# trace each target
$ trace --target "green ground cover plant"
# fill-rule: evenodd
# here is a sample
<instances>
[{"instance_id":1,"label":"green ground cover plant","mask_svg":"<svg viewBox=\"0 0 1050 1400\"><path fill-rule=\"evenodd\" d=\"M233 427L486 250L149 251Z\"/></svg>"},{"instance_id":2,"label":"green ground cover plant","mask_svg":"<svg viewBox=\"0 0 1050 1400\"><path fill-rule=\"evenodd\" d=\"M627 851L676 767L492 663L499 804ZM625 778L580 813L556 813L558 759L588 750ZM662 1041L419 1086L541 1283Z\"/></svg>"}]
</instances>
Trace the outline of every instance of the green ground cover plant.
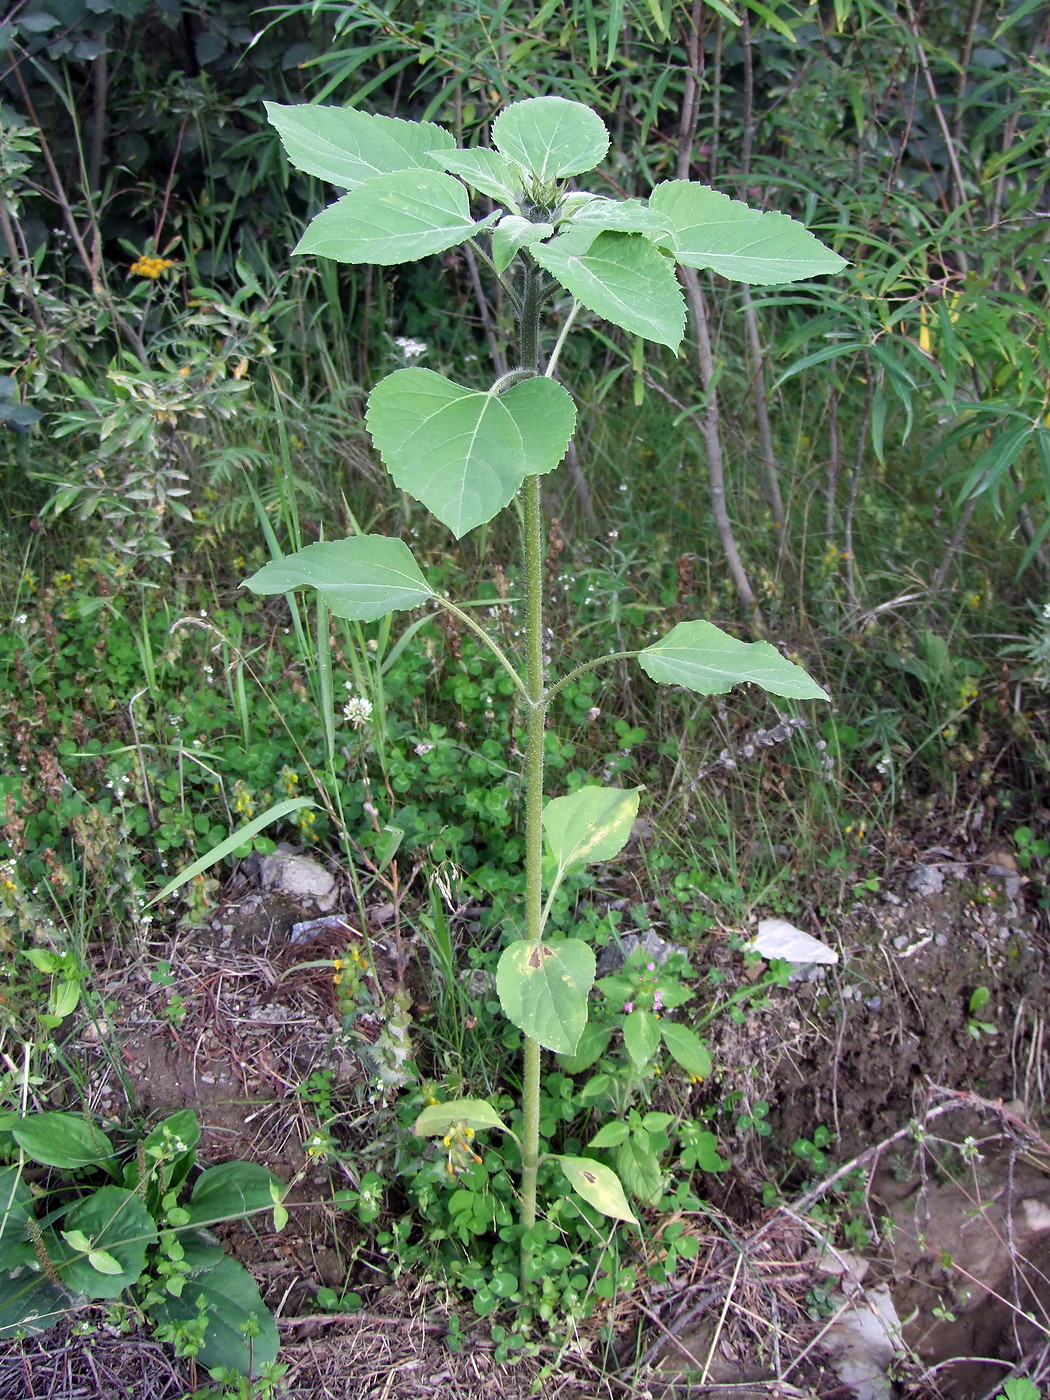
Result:
<instances>
[{"instance_id":1,"label":"green ground cover plant","mask_svg":"<svg viewBox=\"0 0 1050 1400\"><path fill-rule=\"evenodd\" d=\"M552 681L544 654L544 540L540 478L556 468L568 449L577 413L571 396L556 377L560 352L578 314L589 312L635 336L677 350L685 332L685 307L673 267L709 267L740 280L766 284L837 271L844 262L795 222L780 214L755 211L695 182L674 180L657 186L648 201L617 201L572 188L569 180L592 170L609 150L607 129L592 110L561 98L537 98L510 105L493 123L493 148L458 149L443 128L323 107L269 108L293 164L350 192L314 219L295 250L351 263L399 264L469 241L514 307L519 364L485 390L471 389L425 368L405 368L380 381L368 396L368 428L397 485L421 501L459 539L517 499L523 543L523 668L469 612L433 589L402 540L368 533L320 543L272 561L247 582L254 593L273 594L311 585L321 608L318 636L328 637L325 610L359 623L425 605L443 607L486 646L516 691L524 714L524 896L496 970L498 997L505 1016L524 1035L520 1137L486 1100L470 1098L430 1105L415 1120L418 1135L442 1138L455 1177L477 1132L498 1130L513 1138L520 1153L521 1190L519 1291L524 1295L546 1264L534 1261L540 1141L541 1051L576 1056L586 1027L596 959L580 938L546 936L549 912L560 884L570 872L620 854L638 813L640 791L587 785L543 803L547 710L568 682L607 663L634 656L652 680L714 695L748 680L780 697L826 699L824 690L767 642L742 643L708 622L685 622L642 650L588 660ZM596 1157L557 1153L554 1159L576 1193L613 1219L635 1222L620 1177L644 1200L659 1194L659 1169L651 1135L667 1125L659 1114L603 1129L590 1146L618 1149L620 1176ZM677 999L672 984L657 984L626 1005L621 1035L635 1073L644 1073L662 1045L686 1071L699 1078L710 1072L710 1058L694 1029L659 1017ZM565 297L552 354L543 353L544 304ZM471 214L469 190L500 206L480 219Z\"/></svg>"},{"instance_id":2,"label":"green ground cover plant","mask_svg":"<svg viewBox=\"0 0 1050 1400\"><path fill-rule=\"evenodd\" d=\"M64 1112L7 1112L0 1117L5 1154L17 1160L0 1170L0 1340L44 1332L90 1302L106 1300L127 1326L138 1309L147 1316L158 1339L172 1343L178 1355L194 1356L218 1377L227 1373L274 1377L278 1348L277 1329L249 1273L208 1234L208 1227L258 1211L282 1212L283 1183L259 1163L226 1162L193 1175L200 1129L196 1113L183 1109L119 1152L109 1136L92 1121Z\"/></svg>"}]
</instances>

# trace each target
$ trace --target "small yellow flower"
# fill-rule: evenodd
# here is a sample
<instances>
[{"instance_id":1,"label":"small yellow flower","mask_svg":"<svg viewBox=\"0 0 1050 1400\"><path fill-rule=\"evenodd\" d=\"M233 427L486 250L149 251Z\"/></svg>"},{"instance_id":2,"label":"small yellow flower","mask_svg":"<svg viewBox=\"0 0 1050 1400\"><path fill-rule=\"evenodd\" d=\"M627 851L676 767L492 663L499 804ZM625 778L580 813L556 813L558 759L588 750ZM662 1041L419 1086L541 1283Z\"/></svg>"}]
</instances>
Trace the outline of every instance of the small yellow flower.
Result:
<instances>
[{"instance_id":1,"label":"small yellow flower","mask_svg":"<svg viewBox=\"0 0 1050 1400\"><path fill-rule=\"evenodd\" d=\"M334 958L332 964L333 968L338 972L343 966L343 960L340 958Z\"/></svg>"},{"instance_id":2,"label":"small yellow flower","mask_svg":"<svg viewBox=\"0 0 1050 1400\"><path fill-rule=\"evenodd\" d=\"M144 254L137 259L130 267L130 274L155 280L168 270L176 265L173 260Z\"/></svg>"}]
</instances>

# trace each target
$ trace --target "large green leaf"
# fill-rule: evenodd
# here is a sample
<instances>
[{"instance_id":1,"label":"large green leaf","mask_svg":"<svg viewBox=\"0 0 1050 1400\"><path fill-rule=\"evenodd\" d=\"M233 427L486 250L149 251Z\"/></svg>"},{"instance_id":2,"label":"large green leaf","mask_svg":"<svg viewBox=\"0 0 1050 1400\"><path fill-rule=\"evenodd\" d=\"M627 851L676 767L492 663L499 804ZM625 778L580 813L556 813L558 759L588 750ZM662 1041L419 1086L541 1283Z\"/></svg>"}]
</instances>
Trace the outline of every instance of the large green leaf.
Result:
<instances>
[{"instance_id":1,"label":"large green leaf","mask_svg":"<svg viewBox=\"0 0 1050 1400\"><path fill-rule=\"evenodd\" d=\"M638 810L641 788L629 790L586 786L569 795L551 800L543 808L542 825L548 846L562 872L590 863L612 859L620 852L629 838Z\"/></svg>"},{"instance_id":2,"label":"large green leaf","mask_svg":"<svg viewBox=\"0 0 1050 1400\"><path fill-rule=\"evenodd\" d=\"M11 1166L0 1169L0 1273L11 1269L28 1258L34 1257L31 1251L27 1255L26 1246L28 1239L27 1222L33 1214L32 1193L23 1178L19 1166Z\"/></svg>"},{"instance_id":3,"label":"large green leaf","mask_svg":"<svg viewBox=\"0 0 1050 1400\"><path fill-rule=\"evenodd\" d=\"M780 212L761 212L695 181L670 181L658 185L648 200L650 208L670 221L673 230L667 242L679 264L697 268L710 268L727 278L751 284L780 284L836 272L846 266L845 260L824 245L801 224Z\"/></svg>"},{"instance_id":4,"label":"large green leaf","mask_svg":"<svg viewBox=\"0 0 1050 1400\"><path fill-rule=\"evenodd\" d=\"M479 1130L495 1128L505 1132L510 1131L487 1101L475 1099L460 1099L430 1105L421 1112L413 1127L413 1133L424 1137L445 1135L451 1127L462 1124L471 1129Z\"/></svg>"},{"instance_id":5,"label":"large green leaf","mask_svg":"<svg viewBox=\"0 0 1050 1400\"><path fill-rule=\"evenodd\" d=\"M492 125L492 141L498 151L544 183L592 169L602 160L609 146L609 135L600 117L582 104L557 97L539 97L512 104L499 114Z\"/></svg>"},{"instance_id":6,"label":"large green leaf","mask_svg":"<svg viewBox=\"0 0 1050 1400\"><path fill-rule=\"evenodd\" d=\"M145 1206L135 1193L115 1186L104 1186L77 1202L63 1217L60 1230L47 1229L43 1233L45 1246L66 1288L90 1298L115 1299L141 1276L145 1267L147 1248L157 1241L156 1225Z\"/></svg>"},{"instance_id":7,"label":"large green leaf","mask_svg":"<svg viewBox=\"0 0 1050 1400\"><path fill-rule=\"evenodd\" d=\"M619 1180L614 1172L607 1166L591 1159L557 1155L557 1160L573 1188L590 1204L607 1216L630 1223L637 1224L637 1219L630 1209Z\"/></svg>"},{"instance_id":8,"label":"large green leaf","mask_svg":"<svg viewBox=\"0 0 1050 1400\"><path fill-rule=\"evenodd\" d=\"M452 174L459 176L474 188L507 205L515 205L520 197L522 188L520 169L496 151L479 148L467 150L436 151L431 154L430 161Z\"/></svg>"},{"instance_id":9,"label":"large green leaf","mask_svg":"<svg viewBox=\"0 0 1050 1400\"><path fill-rule=\"evenodd\" d=\"M73 1309L84 1303L57 1286L37 1270L25 1266L13 1272L0 1271L0 1342L45 1332L56 1325Z\"/></svg>"},{"instance_id":10,"label":"large green leaf","mask_svg":"<svg viewBox=\"0 0 1050 1400\"><path fill-rule=\"evenodd\" d=\"M581 940L564 940L553 944L518 940L506 948L500 958L497 970L497 990L504 1013L513 1024L544 1047L561 1054L571 1054L575 1051L587 1020L587 999L595 976L595 959L592 948Z\"/></svg>"},{"instance_id":11,"label":"large green leaf","mask_svg":"<svg viewBox=\"0 0 1050 1400\"><path fill-rule=\"evenodd\" d=\"M527 476L552 471L563 458L575 425L575 407L567 390L550 378L536 377L515 383L501 393L470 390L428 369L413 368L396 371L375 386L368 398L367 426L396 484L427 506L458 537L490 519L510 501Z\"/></svg>"},{"instance_id":12,"label":"large green leaf","mask_svg":"<svg viewBox=\"0 0 1050 1400\"><path fill-rule=\"evenodd\" d=\"M190 1272L180 1297L168 1296L151 1308L152 1314L158 1321L178 1324L193 1321L198 1315L199 1300L203 1302L209 1317L204 1341L196 1360L205 1368L224 1366L246 1375L274 1362L278 1354L279 1338L272 1316L262 1301L253 1279L241 1265L226 1255L221 1248L191 1237L184 1240L184 1262L189 1266ZM253 1318L254 1337L245 1336L245 1326Z\"/></svg>"},{"instance_id":13,"label":"large green leaf","mask_svg":"<svg viewBox=\"0 0 1050 1400\"><path fill-rule=\"evenodd\" d=\"M407 121L338 107L305 104L289 105L265 102L267 116L279 134L292 165L347 191L379 174L430 166L428 155L454 147L454 137L442 128L431 123Z\"/></svg>"},{"instance_id":14,"label":"large green leaf","mask_svg":"<svg viewBox=\"0 0 1050 1400\"><path fill-rule=\"evenodd\" d=\"M470 215L467 191L461 182L448 175L426 168L378 175L361 184L315 217L293 251L298 254L312 253L342 262L390 265L412 261L454 246L488 226L500 216L498 210L476 223Z\"/></svg>"},{"instance_id":15,"label":"large green leaf","mask_svg":"<svg viewBox=\"0 0 1050 1400\"><path fill-rule=\"evenodd\" d=\"M78 1169L95 1166L108 1166L114 1155L112 1144L106 1134L89 1121L71 1114L59 1112L42 1112L26 1115L11 1127L12 1136L28 1157L41 1164L66 1169Z\"/></svg>"},{"instance_id":16,"label":"large green leaf","mask_svg":"<svg viewBox=\"0 0 1050 1400\"><path fill-rule=\"evenodd\" d=\"M829 700L827 693L799 666L787 660L768 642L745 643L734 638L708 622L693 621L678 624L664 638L639 652L639 664L652 679L661 683L676 684L703 695L726 693L734 685L747 682L757 684L769 693L788 698Z\"/></svg>"},{"instance_id":17,"label":"large green leaf","mask_svg":"<svg viewBox=\"0 0 1050 1400\"><path fill-rule=\"evenodd\" d=\"M271 1209L274 1203L272 1187L276 1186L281 1193L285 1185L270 1171L258 1163L232 1161L218 1165L203 1172L194 1184L190 1201L186 1208L188 1216L187 1224L208 1224L226 1219L237 1218L258 1210Z\"/></svg>"},{"instance_id":18,"label":"large green leaf","mask_svg":"<svg viewBox=\"0 0 1050 1400\"><path fill-rule=\"evenodd\" d=\"M602 232L594 239L588 230L571 228L566 234L532 248L532 257L558 280L582 305L621 328L677 350L685 333L685 311L682 293L669 260L642 234Z\"/></svg>"},{"instance_id":19,"label":"large green leaf","mask_svg":"<svg viewBox=\"0 0 1050 1400\"><path fill-rule=\"evenodd\" d=\"M333 615L357 621L372 621L394 611L410 610L434 595L405 543L398 539L376 535L358 535L339 540L311 544L296 553L266 564L242 585L259 594L283 594L303 585L317 588Z\"/></svg>"}]
</instances>

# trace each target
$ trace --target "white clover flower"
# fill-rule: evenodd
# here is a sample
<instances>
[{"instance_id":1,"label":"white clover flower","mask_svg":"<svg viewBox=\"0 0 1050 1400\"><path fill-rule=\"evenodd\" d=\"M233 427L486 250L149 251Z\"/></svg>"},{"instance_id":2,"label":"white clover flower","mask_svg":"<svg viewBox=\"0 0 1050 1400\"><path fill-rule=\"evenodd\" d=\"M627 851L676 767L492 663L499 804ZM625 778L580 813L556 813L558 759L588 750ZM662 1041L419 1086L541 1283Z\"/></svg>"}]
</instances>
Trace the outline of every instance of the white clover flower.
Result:
<instances>
[{"instance_id":1,"label":"white clover flower","mask_svg":"<svg viewBox=\"0 0 1050 1400\"><path fill-rule=\"evenodd\" d=\"M372 714L373 707L371 702L365 698L357 696L352 696L343 707L343 718L356 729L362 728L368 721Z\"/></svg>"},{"instance_id":2,"label":"white clover flower","mask_svg":"<svg viewBox=\"0 0 1050 1400\"><path fill-rule=\"evenodd\" d=\"M1048 602L1043 605L1042 611L1044 619L1050 620L1050 602Z\"/></svg>"},{"instance_id":3,"label":"white clover flower","mask_svg":"<svg viewBox=\"0 0 1050 1400\"><path fill-rule=\"evenodd\" d=\"M427 353L427 343L408 337L396 337L395 343L401 351L406 361L415 361Z\"/></svg>"},{"instance_id":4,"label":"white clover flower","mask_svg":"<svg viewBox=\"0 0 1050 1400\"><path fill-rule=\"evenodd\" d=\"M421 743L415 746L414 751L417 756L424 756L433 750L435 744L429 743Z\"/></svg>"}]
</instances>

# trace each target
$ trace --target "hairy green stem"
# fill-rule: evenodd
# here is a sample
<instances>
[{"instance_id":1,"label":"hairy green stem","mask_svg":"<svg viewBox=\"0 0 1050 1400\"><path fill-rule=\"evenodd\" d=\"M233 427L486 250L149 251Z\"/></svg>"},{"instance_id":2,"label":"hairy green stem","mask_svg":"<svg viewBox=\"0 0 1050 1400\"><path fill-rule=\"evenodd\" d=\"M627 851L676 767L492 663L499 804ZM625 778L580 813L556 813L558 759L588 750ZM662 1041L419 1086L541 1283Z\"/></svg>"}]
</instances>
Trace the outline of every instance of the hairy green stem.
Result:
<instances>
[{"instance_id":1,"label":"hairy green stem","mask_svg":"<svg viewBox=\"0 0 1050 1400\"><path fill-rule=\"evenodd\" d=\"M537 946L542 936L542 821L546 700L544 694L543 636L544 539L540 477L533 475L525 479L522 489L526 636L526 683L528 707L525 753L525 940ZM535 1224L539 1149L540 1045L532 1037L525 1036L523 1076L522 1191L521 1220L525 1236ZM540 272L527 261L523 288L519 346L523 367L538 371L540 310L543 291ZM531 1251L523 1239L521 1253L521 1287L527 1289Z\"/></svg>"},{"instance_id":2,"label":"hairy green stem","mask_svg":"<svg viewBox=\"0 0 1050 1400\"><path fill-rule=\"evenodd\" d=\"M595 670L601 665L616 661L633 659L640 655L639 651L621 651L623 652L610 653L580 664L547 688L543 695L544 703L548 703L562 691L571 682L584 674Z\"/></svg>"}]
</instances>

